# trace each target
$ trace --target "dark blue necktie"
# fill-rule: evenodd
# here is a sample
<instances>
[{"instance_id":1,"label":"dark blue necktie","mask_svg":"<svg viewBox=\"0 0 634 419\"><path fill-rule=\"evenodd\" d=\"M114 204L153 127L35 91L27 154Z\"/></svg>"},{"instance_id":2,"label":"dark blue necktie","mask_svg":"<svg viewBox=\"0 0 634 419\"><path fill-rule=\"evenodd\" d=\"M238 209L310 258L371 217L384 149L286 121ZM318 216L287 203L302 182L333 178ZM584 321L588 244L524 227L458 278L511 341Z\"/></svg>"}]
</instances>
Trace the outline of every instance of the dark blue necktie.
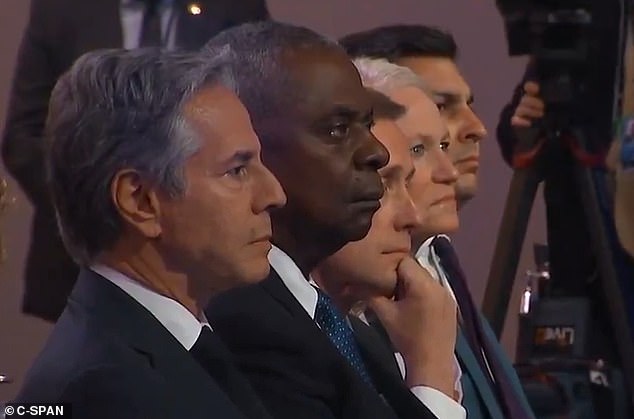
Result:
<instances>
[{"instance_id":1,"label":"dark blue necktie","mask_svg":"<svg viewBox=\"0 0 634 419\"><path fill-rule=\"evenodd\" d=\"M469 344L481 367L485 376L494 379L490 383L494 388L509 419L526 419L530 416L525 412L513 389L510 380L500 361L495 355L493 344L484 332L479 314L471 297L465 277L454 249L447 238L440 236L432 240L432 245L440 260L441 264L447 275L450 284L454 292L462 316L463 322L461 326ZM491 372L489 375L489 367Z\"/></svg>"},{"instance_id":2,"label":"dark blue necktie","mask_svg":"<svg viewBox=\"0 0 634 419\"><path fill-rule=\"evenodd\" d=\"M352 330L329 296L319 289L316 288L318 295L318 299L315 314L315 321L327 335L337 349L366 383L372 385L372 381L362 359Z\"/></svg>"}]
</instances>

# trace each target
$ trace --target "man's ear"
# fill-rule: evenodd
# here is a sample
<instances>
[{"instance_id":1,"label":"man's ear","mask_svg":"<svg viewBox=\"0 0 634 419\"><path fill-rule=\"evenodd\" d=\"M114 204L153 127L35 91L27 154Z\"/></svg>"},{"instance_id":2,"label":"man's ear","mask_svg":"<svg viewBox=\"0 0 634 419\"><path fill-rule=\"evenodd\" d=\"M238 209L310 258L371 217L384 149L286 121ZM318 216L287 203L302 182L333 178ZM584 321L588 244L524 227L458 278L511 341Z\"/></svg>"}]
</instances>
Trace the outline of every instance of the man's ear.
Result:
<instances>
[{"instance_id":1,"label":"man's ear","mask_svg":"<svg viewBox=\"0 0 634 419\"><path fill-rule=\"evenodd\" d=\"M118 172L115 176L111 184L111 194L114 205L120 215L131 227L135 229L147 238L158 238L162 232L160 221L160 205L155 187L141 177L138 172L128 169Z\"/></svg>"}]
</instances>

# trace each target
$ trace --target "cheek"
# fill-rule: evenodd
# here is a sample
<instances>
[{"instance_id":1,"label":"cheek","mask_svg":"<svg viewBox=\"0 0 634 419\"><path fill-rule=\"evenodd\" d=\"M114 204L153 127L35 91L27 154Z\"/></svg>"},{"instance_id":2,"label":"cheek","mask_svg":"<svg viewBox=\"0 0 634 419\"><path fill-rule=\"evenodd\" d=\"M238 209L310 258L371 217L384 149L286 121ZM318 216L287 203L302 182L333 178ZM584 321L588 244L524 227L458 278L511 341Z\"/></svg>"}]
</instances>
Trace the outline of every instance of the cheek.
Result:
<instances>
[{"instance_id":1,"label":"cheek","mask_svg":"<svg viewBox=\"0 0 634 419\"><path fill-rule=\"evenodd\" d=\"M426 210L427 194L427 189L431 183L431 179L428 170L420 171L417 169L416 173L413 179L412 179L408 188L408 191L415 205L420 212Z\"/></svg>"}]
</instances>

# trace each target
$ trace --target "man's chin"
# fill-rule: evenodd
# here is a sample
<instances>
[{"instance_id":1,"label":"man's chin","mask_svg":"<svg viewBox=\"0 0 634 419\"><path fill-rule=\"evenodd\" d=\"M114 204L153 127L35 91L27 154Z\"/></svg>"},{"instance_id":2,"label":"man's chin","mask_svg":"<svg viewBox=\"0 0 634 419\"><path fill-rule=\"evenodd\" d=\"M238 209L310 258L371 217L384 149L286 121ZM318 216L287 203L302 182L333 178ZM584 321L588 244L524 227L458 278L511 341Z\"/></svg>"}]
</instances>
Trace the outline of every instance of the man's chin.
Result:
<instances>
[{"instance_id":1,"label":"man's chin","mask_svg":"<svg viewBox=\"0 0 634 419\"><path fill-rule=\"evenodd\" d=\"M461 174L456 184L455 189L456 193L456 197L459 208L475 197L478 187L478 180L477 175L469 173L465 174Z\"/></svg>"}]
</instances>

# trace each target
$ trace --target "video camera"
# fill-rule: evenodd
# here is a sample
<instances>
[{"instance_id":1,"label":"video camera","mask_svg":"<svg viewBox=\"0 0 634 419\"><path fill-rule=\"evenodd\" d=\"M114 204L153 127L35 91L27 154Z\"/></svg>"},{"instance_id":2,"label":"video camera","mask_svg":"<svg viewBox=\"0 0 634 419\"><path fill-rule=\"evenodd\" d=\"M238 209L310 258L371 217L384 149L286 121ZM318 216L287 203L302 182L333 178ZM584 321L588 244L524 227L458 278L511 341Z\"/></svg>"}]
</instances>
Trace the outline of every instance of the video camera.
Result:
<instances>
[{"instance_id":1,"label":"video camera","mask_svg":"<svg viewBox=\"0 0 634 419\"><path fill-rule=\"evenodd\" d=\"M540 94L548 107L551 128L574 125L582 127L590 139L597 140L600 136L602 144L594 144L593 149L605 147L609 141L604 134L611 128L615 106L615 84L619 79L618 74L622 52L620 22L624 15L622 1L616 0L593 1L587 0L497 0L497 6L504 18L509 52L510 56L531 55L531 64L540 87Z\"/></svg>"}]
</instances>

